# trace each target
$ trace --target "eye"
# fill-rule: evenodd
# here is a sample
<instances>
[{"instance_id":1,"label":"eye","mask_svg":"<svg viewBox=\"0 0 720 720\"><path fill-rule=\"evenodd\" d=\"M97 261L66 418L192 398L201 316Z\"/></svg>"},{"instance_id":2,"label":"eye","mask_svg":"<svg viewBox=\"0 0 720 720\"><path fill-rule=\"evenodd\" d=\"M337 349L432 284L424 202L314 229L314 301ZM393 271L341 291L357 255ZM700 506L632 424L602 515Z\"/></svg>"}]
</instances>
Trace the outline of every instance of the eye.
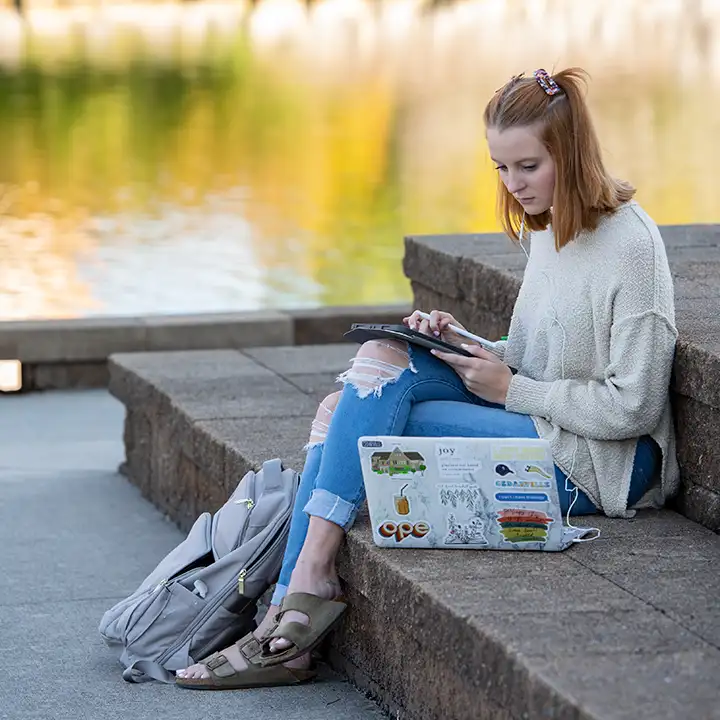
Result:
<instances>
[{"instance_id":1,"label":"eye","mask_svg":"<svg viewBox=\"0 0 720 720\"><path fill-rule=\"evenodd\" d=\"M529 172L534 170L538 167L537 166L536 164L530 164L522 166L522 169Z\"/></svg>"},{"instance_id":2,"label":"eye","mask_svg":"<svg viewBox=\"0 0 720 720\"><path fill-rule=\"evenodd\" d=\"M495 168L496 170L501 171L506 170L506 166L502 165L497 165Z\"/></svg>"}]
</instances>

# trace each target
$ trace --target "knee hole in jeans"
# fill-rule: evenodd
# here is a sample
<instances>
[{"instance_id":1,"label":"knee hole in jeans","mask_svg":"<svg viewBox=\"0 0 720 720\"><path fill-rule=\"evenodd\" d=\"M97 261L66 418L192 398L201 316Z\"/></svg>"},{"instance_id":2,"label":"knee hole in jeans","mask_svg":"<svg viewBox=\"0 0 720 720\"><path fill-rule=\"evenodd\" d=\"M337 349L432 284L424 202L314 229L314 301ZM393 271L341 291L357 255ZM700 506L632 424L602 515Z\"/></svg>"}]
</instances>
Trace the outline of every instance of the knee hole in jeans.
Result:
<instances>
[{"instance_id":1,"label":"knee hole in jeans","mask_svg":"<svg viewBox=\"0 0 720 720\"><path fill-rule=\"evenodd\" d=\"M363 344L356 355L351 361L351 368L340 375L338 381L355 388L359 398L363 398L373 395L380 398L383 388L388 384L397 381L406 370L417 372L411 359L407 343L393 340L372 340Z\"/></svg>"},{"instance_id":2,"label":"knee hole in jeans","mask_svg":"<svg viewBox=\"0 0 720 720\"><path fill-rule=\"evenodd\" d=\"M320 404L315 417L312 422L310 436L307 448L320 444L325 441L331 420L335 409L340 398L341 392L337 391L327 396Z\"/></svg>"}]
</instances>

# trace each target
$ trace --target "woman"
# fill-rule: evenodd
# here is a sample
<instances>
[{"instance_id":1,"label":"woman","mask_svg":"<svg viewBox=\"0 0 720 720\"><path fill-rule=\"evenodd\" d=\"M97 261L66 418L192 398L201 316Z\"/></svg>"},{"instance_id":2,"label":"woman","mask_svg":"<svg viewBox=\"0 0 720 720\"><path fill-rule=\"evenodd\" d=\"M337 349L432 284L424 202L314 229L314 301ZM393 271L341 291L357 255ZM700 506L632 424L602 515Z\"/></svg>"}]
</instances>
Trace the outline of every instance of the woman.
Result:
<instances>
[{"instance_id":1,"label":"woman","mask_svg":"<svg viewBox=\"0 0 720 720\"><path fill-rule=\"evenodd\" d=\"M541 437L550 440L563 511L630 517L638 507L659 507L678 487L678 475L668 389L676 339L672 282L664 247L656 225L632 199L634 187L611 177L605 168L582 91L584 72L571 68L551 77L544 71L512 78L488 103L484 117L489 149L499 175L499 211L505 229L529 258L506 341L493 353L472 345L472 357L430 352L395 341L375 341L362 344L349 370L340 377L345 387L321 403L312 431L282 571L267 617L255 632L223 652L178 673L177 683L187 688L250 687L301 682L313 676L309 652L340 617L345 605L334 600L341 593L334 559L365 495L355 441L362 435ZM456 321L449 313L434 311L424 321L416 310L405 324L458 345L465 341L448 330ZM531 232L531 252L524 247L525 228Z\"/></svg>"}]
</instances>

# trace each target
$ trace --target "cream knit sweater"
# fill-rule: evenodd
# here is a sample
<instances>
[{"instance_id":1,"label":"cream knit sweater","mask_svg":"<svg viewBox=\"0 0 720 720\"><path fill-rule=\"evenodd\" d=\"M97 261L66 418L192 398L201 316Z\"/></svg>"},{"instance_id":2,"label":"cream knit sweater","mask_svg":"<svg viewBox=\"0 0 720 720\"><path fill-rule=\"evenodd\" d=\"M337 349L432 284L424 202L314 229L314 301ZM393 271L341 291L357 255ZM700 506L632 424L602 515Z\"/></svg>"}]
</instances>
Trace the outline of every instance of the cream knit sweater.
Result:
<instances>
[{"instance_id":1,"label":"cream knit sweater","mask_svg":"<svg viewBox=\"0 0 720 720\"><path fill-rule=\"evenodd\" d=\"M594 232L584 232L557 253L551 228L532 234L529 260L514 310L507 341L497 351L507 364L519 370L510 383L505 406L510 411L531 415L540 437L549 439L555 463L609 516L632 517L627 503L637 439L648 434L657 442L663 453L661 482L651 489L635 507L659 507L678 489L679 477L669 396L669 384L677 333L674 323L674 291L665 249L657 226L634 200L603 219Z\"/></svg>"}]
</instances>

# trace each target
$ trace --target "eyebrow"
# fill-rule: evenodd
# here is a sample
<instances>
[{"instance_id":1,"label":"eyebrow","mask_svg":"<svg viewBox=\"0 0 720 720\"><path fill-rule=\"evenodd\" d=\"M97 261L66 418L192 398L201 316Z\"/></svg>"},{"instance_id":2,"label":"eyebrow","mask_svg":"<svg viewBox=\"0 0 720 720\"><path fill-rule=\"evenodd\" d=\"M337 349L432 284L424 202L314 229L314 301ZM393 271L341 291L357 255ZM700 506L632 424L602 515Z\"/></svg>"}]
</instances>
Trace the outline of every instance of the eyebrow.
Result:
<instances>
[{"instance_id":1,"label":"eyebrow","mask_svg":"<svg viewBox=\"0 0 720 720\"><path fill-rule=\"evenodd\" d=\"M535 157L526 157L528 158L523 158L515 162L518 164L526 162L538 162L539 158ZM492 162L496 164L497 165L503 165L506 163L502 163L498 161L491 157Z\"/></svg>"}]
</instances>

